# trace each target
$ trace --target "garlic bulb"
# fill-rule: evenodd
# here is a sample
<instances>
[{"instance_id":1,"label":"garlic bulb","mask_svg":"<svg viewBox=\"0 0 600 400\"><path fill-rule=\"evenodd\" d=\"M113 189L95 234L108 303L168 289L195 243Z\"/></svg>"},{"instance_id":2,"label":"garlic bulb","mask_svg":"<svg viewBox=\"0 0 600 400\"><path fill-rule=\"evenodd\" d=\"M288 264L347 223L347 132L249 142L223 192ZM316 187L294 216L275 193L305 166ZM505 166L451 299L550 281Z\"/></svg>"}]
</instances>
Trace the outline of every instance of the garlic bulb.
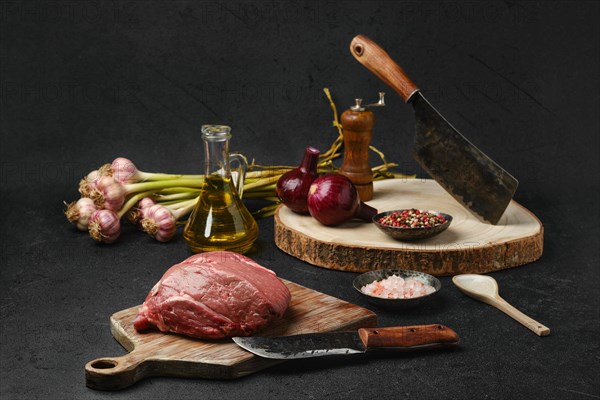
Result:
<instances>
[{"instance_id":1,"label":"garlic bulb","mask_svg":"<svg viewBox=\"0 0 600 400\"><path fill-rule=\"evenodd\" d=\"M172 239L176 232L176 220L170 210L163 206L159 205L154 205L144 210L144 217L142 221L143 230L160 242L166 242Z\"/></svg>"},{"instance_id":2,"label":"garlic bulb","mask_svg":"<svg viewBox=\"0 0 600 400\"><path fill-rule=\"evenodd\" d=\"M127 194L125 187L110 176L104 176L97 182L96 187L91 193L90 196L98 209L105 209L115 211L119 210L124 203L126 194Z\"/></svg>"},{"instance_id":3,"label":"garlic bulb","mask_svg":"<svg viewBox=\"0 0 600 400\"><path fill-rule=\"evenodd\" d=\"M122 157L118 157L113 161L111 165L112 175L117 182L124 183L132 183L137 182L141 178L138 170L134 163L130 160L126 158Z\"/></svg>"},{"instance_id":4,"label":"garlic bulb","mask_svg":"<svg viewBox=\"0 0 600 400\"><path fill-rule=\"evenodd\" d=\"M75 223L78 230L84 231L88 231L88 225L89 219L92 213L97 210L93 200L86 197L84 197L75 202L68 204L65 214L70 223Z\"/></svg>"},{"instance_id":5,"label":"garlic bulb","mask_svg":"<svg viewBox=\"0 0 600 400\"><path fill-rule=\"evenodd\" d=\"M119 215L113 211L104 209L95 211L89 218L89 233L92 238L100 242L107 243L113 243L119 236L121 231Z\"/></svg>"}]
</instances>

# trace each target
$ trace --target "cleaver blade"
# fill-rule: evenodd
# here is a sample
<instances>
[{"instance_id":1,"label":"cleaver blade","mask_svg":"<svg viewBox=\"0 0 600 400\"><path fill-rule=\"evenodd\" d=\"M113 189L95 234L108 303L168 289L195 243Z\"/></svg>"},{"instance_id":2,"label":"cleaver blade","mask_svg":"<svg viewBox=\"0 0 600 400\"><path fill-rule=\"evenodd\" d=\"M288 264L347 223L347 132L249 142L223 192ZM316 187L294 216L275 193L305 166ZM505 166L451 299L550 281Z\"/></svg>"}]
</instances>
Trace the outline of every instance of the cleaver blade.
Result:
<instances>
[{"instance_id":1,"label":"cleaver blade","mask_svg":"<svg viewBox=\"0 0 600 400\"><path fill-rule=\"evenodd\" d=\"M397 92L405 102L412 104L415 114L415 139L413 153L415 159L427 173L431 176L451 195L461 204L479 218L492 224L496 224L508 206L518 186L518 181L469 141L442 116L427 100L401 67L396 64L386 52L370 39L362 35L358 35L351 42L350 51L357 60Z\"/></svg>"}]
</instances>

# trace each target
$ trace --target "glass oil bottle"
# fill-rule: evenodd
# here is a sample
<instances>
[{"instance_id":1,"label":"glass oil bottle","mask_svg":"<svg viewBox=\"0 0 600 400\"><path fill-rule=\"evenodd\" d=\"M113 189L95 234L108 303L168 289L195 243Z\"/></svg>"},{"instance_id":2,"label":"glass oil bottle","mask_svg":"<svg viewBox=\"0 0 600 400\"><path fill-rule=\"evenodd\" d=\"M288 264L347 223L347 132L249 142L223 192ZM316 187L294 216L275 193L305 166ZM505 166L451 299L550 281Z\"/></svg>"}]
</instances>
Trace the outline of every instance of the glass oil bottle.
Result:
<instances>
[{"instance_id":1,"label":"glass oil bottle","mask_svg":"<svg viewBox=\"0 0 600 400\"><path fill-rule=\"evenodd\" d=\"M247 164L246 158L239 154L229 154L230 127L222 125L202 125L202 135L205 151L205 176L199 199L186 224L183 236L191 250L196 253L223 250L245 253L251 249L258 236L258 225L242 201L243 185ZM236 161L239 165L237 173L232 175L230 163Z\"/></svg>"}]
</instances>

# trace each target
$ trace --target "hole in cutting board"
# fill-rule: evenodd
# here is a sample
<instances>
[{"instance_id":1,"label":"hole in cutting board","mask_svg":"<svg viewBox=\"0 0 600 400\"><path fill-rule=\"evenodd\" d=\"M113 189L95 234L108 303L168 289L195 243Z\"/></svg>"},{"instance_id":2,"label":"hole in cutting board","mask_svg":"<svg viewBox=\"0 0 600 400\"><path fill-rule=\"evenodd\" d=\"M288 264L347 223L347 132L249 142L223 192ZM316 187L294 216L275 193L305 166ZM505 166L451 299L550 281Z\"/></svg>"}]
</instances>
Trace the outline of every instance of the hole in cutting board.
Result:
<instances>
[{"instance_id":1,"label":"hole in cutting board","mask_svg":"<svg viewBox=\"0 0 600 400\"><path fill-rule=\"evenodd\" d=\"M99 360L92 363L91 366L96 369L108 369L113 368L117 366L117 362L112 360Z\"/></svg>"}]
</instances>

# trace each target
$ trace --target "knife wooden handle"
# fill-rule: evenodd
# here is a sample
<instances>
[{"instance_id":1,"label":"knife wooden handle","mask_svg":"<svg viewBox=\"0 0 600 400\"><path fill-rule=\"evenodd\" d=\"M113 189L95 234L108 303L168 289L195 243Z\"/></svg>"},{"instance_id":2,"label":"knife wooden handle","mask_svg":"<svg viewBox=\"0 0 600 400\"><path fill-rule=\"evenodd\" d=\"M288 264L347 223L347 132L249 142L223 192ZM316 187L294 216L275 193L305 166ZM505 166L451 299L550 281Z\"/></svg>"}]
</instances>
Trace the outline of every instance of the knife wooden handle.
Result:
<instances>
[{"instance_id":1,"label":"knife wooden handle","mask_svg":"<svg viewBox=\"0 0 600 400\"><path fill-rule=\"evenodd\" d=\"M386 347L385 348L395 347L400 348L427 345L433 345L456 344L460 341L456 332L446 326L438 324L427 325L405 326L378 328L362 328L358 330L359 336L367 349Z\"/></svg>"},{"instance_id":2,"label":"knife wooden handle","mask_svg":"<svg viewBox=\"0 0 600 400\"><path fill-rule=\"evenodd\" d=\"M388 54L372 40L363 35L358 35L352 41L350 45L350 50L353 56L363 65L396 91L402 97L405 102L408 102L411 96L419 89L411 80L400 66L396 64Z\"/></svg>"}]
</instances>

